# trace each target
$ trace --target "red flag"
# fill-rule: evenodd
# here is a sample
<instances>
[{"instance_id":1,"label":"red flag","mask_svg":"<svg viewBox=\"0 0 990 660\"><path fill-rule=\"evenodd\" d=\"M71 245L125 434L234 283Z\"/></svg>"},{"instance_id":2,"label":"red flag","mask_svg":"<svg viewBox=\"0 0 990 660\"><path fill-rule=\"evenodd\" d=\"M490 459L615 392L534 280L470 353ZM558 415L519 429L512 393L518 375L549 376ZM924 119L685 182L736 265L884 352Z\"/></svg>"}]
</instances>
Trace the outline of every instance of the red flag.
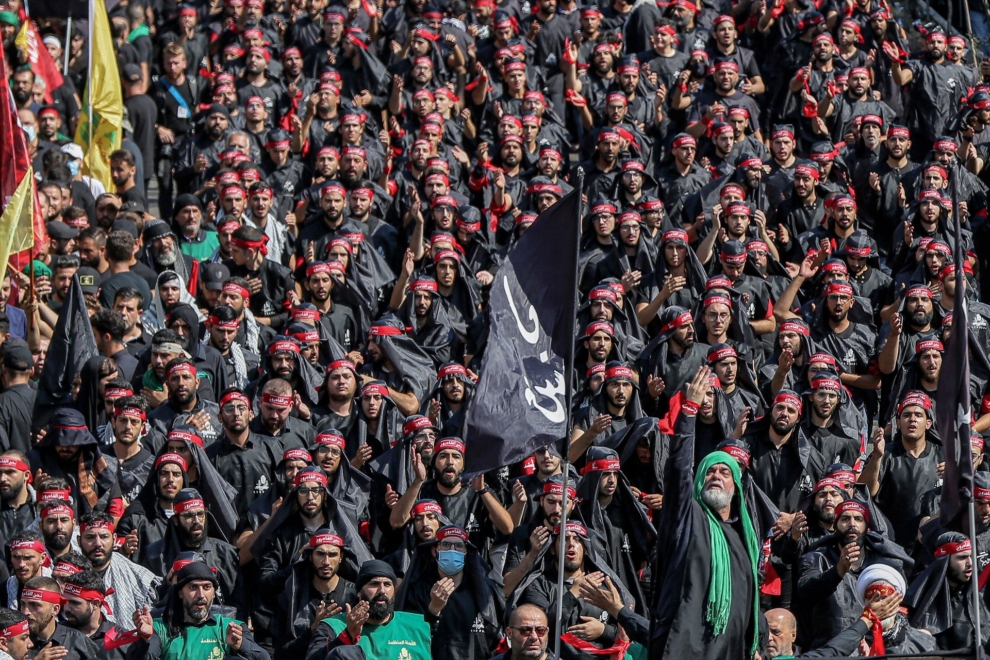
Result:
<instances>
[{"instance_id":1,"label":"red flag","mask_svg":"<svg viewBox=\"0 0 990 660\"><path fill-rule=\"evenodd\" d=\"M0 144L12 145L5 157L12 166L0 168L0 199L5 207L30 168L31 160L26 135L20 126L9 83L9 73L4 51L0 48ZM30 251L26 250L10 257L10 261L19 269L25 267L33 254L37 255L47 244L48 239L44 216L39 204L36 186L32 194L34 203L33 224L34 250ZM50 61L50 54L42 47ZM0 264L0 270L6 266Z\"/></svg>"},{"instance_id":2,"label":"red flag","mask_svg":"<svg viewBox=\"0 0 990 660\"><path fill-rule=\"evenodd\" d=\"M47 48L43 43L34 21L29 19L23 23L19 33L15 40L15 44L27 54L31 69L44 80L46 85L44 95L46 103L52 103L52 92L63 84L64 80L62 74L57 65L53 60Z\"/></svg>"}]
</instances>

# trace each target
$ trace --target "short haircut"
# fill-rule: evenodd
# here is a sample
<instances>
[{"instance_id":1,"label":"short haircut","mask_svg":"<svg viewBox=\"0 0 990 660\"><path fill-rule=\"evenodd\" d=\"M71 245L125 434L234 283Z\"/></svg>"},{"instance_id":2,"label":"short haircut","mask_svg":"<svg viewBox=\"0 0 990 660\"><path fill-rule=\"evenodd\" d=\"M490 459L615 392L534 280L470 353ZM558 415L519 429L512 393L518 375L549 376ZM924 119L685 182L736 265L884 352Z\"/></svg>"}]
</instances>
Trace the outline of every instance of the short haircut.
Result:
<instances>
[{"instance_id":1,"label":"short haircut","mask_svg":"<svg viewBox=\"0 0 990 660\"><path fill-rule=\"evenodd\" d=\"M20 542L25 542L29 543L37 541L44 543L44 536L38 531L26 529L11 537L10 541L10 545Z\"/></svg>"},{"instance_id":2,"label":"short haircut","mask_svg":"<svg viewBox=\"0 0 990 660\"><path fill-rule=\"evenodd\" d=\"M81 572L74 574L65 579L65 583L77 585L85 589L94 590L102 594L106 595L107 588L103 579L99 574L92 570L85 570Z\"/></svg>"},{"instance_id":3,"label":"short haircut","mask_svg":"<svg viewBox=\"0 0 990 660\"><path fill-rule=\"evenodd\" d=\"M93 523L98 521L113 524L113 518L107 513L103 511L91 511L82 515L79 520L80 525Z\"/></svg>"},{"instance_id":4,"label":"short haircut","mask_svg":"<svg viewBox=\"0 0 990 660\"><path fill-rule=\"evenodd\" d=\"M149 405L143 396L128 396L126 397L122 397L116 400L115 407L122 407L138 408L143 412L148 413Z\"/></svg>"},{"instance_id":5,"label":"short haircut","mask_svg":"<svg viewBox=\"0 0 990 660\"><path fill-rule=\"evenodd\" d=\"M222 322L227 322L234 321L239 318L233 308L227 305L217 305L210 313Z\"/></svg>"},{"instance_id":6,"label":"short haircut","mask_svg":"<svg viewBox=\"0 0 990 660\"><path fill-rule=\"evenodd\" d=\"M63 209L62 216L64 221L74 220L86 217L88 222L88 217L85 209L79 206L71 205Z\"/></svg>"},{"instance_id":7,"label":"short haircut","mask_svg":"<svg viewBox=\"0 0 990 660\"><path fill-rule=\"evenodd\" d=\"M163 59L174 56L181 56L185 59L186 55L184 47L174 41L163 48Z\"/></svg>"},{"instance_id":8,"label":"short haircut","mask_svg":"<svg viewBox=\"0 0 990 660\"><path fill-rule=\"evenodd\" d=\"M123 149L119 149L111 153L110 158L111 161L122 161L131 167L135 167L136 163L134 156L129 150Z\"/></svg>"},{"instance_id":9,"label":"short haircut","mask_svg":"<svg viewBox=\"0 0 990 660\"><path fill-rule=\"evenodd\" d=\"M125 286L117 290L114 296L114 305L119 300L123 299L124 300L133 299L137 301L137 306L139 310L144 310L142 293L137 289L133 287Z\"/></svg>"},{"instance_id":10,"label":"short haircut","mask_svg":"<svg viewBox=\"0 0 990 660\"><path fill-rule=\"evenodd\" d=\"M127 322L119 312L103 308L92 317L91 322L94 330L101 334L109 334L111 338L116 341L122 341L123 337L127 330Z\"/></svg>"},{"instance_id":11,"label":"short haircut","mask_svg":"<svg viewBox=\"0 0 990 660\"><path fill-rule=\"evenodd\" d=\"M52 271L63 269L77 269L81 266L79 258L74 255L61 255L52 260Z\"/></svg>"},{"instance_id":12,"label":"short haircut","mask_svg":"<svg viewBox=\"0 0 990 660\"><path fill-rule=\"evenodd\" d=\"M115 262L129 262L132 257L135 244L135 238L129 232L122 230L111 231L107 237L106 248L106 254L109 259Z\"/></svg>"},{"instance_id":13,"label":"short haircut","mask_svg":"<svg viewBox=\"0 0 990 660\"><path fill-rule=\"evenodd\" d=\"M38 576L29 580L25 583L24 588L29 589L35 589L53 591L57 593L61 593L61 587L57 581L50 577Z\"/></svg>"},{"instance_id":14,"label":"short haircut","mask_svg":"<svg viewBox=\"0 0 990 660\"><path fill-rule=\"evenodd\" d=\"M88 239L93 241L96 246L101 248L106 245L107 235L101 227L90 227L80 232L77 238L77 242Z\"/></svg>"},{"instance_id":15,"label":"short haircut","mask_svg":"<svg viewBox=\"0 0 990 660\"><path fill-rule=\"evenodd\" d=\"M10 329L10 325L9 318L5 312L0 312L0 334L5 335L9 333Z\"/></svg>"},{"instance_id":16,"label":"short haircut","mask_svg":"<svg viewBox=\"0 0 990 660\"><path fill-rule=\"evenodd\" d=\"M4 607L0 607L0 629L5 629L28 620L27 617L19 611Z\"/></svg>"},{"instance_id":17,"label":"short haircut","mask_svg":"<svg viewBox=\"0 0 990 660\"><path fill-rule=\"evenodd\" d=\"M153 347L157 345L159 346L165 343L180 343L181 339L175 331L167 328L163 328L155 332L152 338L152 343Z\"/></svg>"},{"instance_id":18,"label":"short haircut","mask_svg":"<svg viewBox=\"0 0 990 660\"><path fill-rule=\"evenodd\" d=\"M268 393L280 396L292 396L293 392L292 385L286 380L279 378L273 378L268 380L263 387L263 393Z\"/></svg>"},{"instance_id":19,"label":"short haircut","mask_svg":"<svg viewBox=\"0 0 990 660\"><path fill-rule=\"evenodd\" d=\"M262 232L257 228L246 226L241 226L234 232L233 237L237 239L249 241L261 241L263 236Z\"/></svg>"},{"instance_id":20,"label":"short haircut","mask_svg":"<svg viewBox=\"0 0 990 660\"><path fill-rule=\"evenodd\" d=\"M92 570L92 562L80 553L75 551L71 551L57 558L56 563L61 562L65 562L81 569L86 570Z\"/></svg>"},{"instance_id":21,"label":"short haircut","mask_svg":"<svg viewBox=\"0 0 990 660\"><path fill-rule=\"evenodd\" d=\"M183 356L182 356L171 359L166 366L166 375L172 369L177 366L181 364L187 364L193 367L193 372L197 374L197 371L193 362L193 361Z\"/></svg>"}]
</instances>

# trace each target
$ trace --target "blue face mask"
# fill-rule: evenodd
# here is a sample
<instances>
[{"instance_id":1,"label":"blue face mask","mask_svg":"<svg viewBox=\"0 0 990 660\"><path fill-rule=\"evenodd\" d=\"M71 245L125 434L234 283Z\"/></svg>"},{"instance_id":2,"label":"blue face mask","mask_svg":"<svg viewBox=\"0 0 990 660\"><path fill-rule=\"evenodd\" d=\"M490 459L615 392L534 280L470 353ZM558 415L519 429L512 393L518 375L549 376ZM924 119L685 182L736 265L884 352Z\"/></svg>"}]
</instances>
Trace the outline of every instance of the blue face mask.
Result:
<instances>
[{"instance_id":1,"label":"blue face mask","mask_svg":"<svg viewBox=\"0 0 990 660\"><path fill-rule=\"evenodd\" d=\"M80 169L80 160L69 160L67 164L69 170L72 176L74 177L79 173Z\"/></svg>"},{"instance_id":2,"label":"blue face mask","mask_svg":"<svg viewBox=\"0 0 990 660\"><path fill-rule=\"evenodd\" d=\"M455 550L440 550L438 553L438 567L445 575L455 575L463 570L465 562L466 554Z\"/></svg>"},{"instance_id":3,"label":"blue face mask","mask_svg":"<svg viewBox=\"0 0 990 660\"><path fill-rule=\"evenodd\" d=\"M28 142L33 142L36 138L37 134L36 127L32 126L23 126L23 130L24 130L27 136Z\"/></svg>"}]
</instances>

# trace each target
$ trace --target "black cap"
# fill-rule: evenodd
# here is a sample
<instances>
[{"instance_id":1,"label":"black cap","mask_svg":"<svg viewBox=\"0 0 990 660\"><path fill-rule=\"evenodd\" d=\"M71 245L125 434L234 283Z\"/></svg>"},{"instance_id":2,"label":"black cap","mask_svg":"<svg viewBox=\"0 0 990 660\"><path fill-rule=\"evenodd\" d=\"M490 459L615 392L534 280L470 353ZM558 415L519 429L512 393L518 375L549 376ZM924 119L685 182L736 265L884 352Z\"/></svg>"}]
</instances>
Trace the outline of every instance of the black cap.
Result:
<instances>
[{"instance_id":1,"label":"black cap","mask_svg":"<svg viewBox=\"0 0 990 660\"><path fill-rule=\"evenodd\" d=\"M388 563L380 560L369 560L362 564L355 582L355 587L359 590L373 579L380 577L388 578L395 584L397 578L393 569Z\"/></svg>"},{"instance_id":2,"label":"black cap","mask_svg":"<svg viewBox=\"0 0 990 660\"><path fill-rule=\"evenodd\" d=\"M119 210L120 213L132 212L135 213L143 214L147 212L146 207L141 202L132 200L124 203Z\"/></svg>"},{"instance_id":3,"label":"black cap","mask_svg":"<svg viewBox=\"0 0 990 660\"><path fill-rule=\"evenodd\" d=\"M33 356L27 344L24 340L13 338L9 338L4 343L2 347L3 361L3 366L18 371L29 371L33 366Z\"/></svg>"},{"instance_id":4,"label":"black cap","mask_svg":"<svg viewBox=\"0 0 990 660\"><path fill-rule=\"evenodd\" d=\"M88 294L97 294L101 284L101 277L99 273L96 269L82 265L77 271L77 273L83 293Z\"/></svg>"},{"instance_id":5,"label":"black cap","mask_svg":"<svg viewBox=\"0 0 990 660\"><path fill-rule=\"evenodd\" d=\"M216 576L211 568L204 562L195 561L181 568L176 575L176 588L180 589L191 582L196 581L209 581L216 587L218 583Z\"/></svg>"},{"instance_id":6,"label":"black cap","mask_svg":"<svg viewBox=\"0 0 990 660\"><path fill-rule=\"evenodd\" d=\"M290 140L291 136L288 132L282 129L275 129L268 132L267 136L266 147L268 146L268 143L281 142Z\"/></svg>"},{"instance_id":7,"label":"black cap","mask_svg":"<svg viewBox=\"0 0 990 660\"><path fill-rule=\"evenodd\" d=\"M229 119L229 112L227 108L223 104L217 103L212 103L203 115L205 119L210 116L218 113Z\"/></svg>"},{"instance_id":8,"label":"black cap","mask_svg":"<svg viewBox=\"0 0 990 660\"><path fill-rule=\"evenodd\" d=\"M202 266L200 273L201 278L207 290L216 291L222 290L223 283L230 278L229 269L224 265L220 263L207 263Z\"/></svg>"},{"instance_id":9,"label":"black cap","mask_svg":"<svg viewBox=\"0 0 990 660\"><path fill-rule=\"evenodd\" d=\"M140 236L136 225L132 220L121 218L116 220L115 220L111 228L114 231L125 231L130 234L136 239Z\"/></svg>"},{"instance_id":10,"label":"black cap","mask_svg":"<svg viewBox=\"0 0 990 660\"><path fill-rule=\"evenodd\" d=\"M177 211L189 206L194 206L198 208L202 211L203 207L201 202L197 196L189 193L185 193L177 196L173 209Z\"/></svg>"},{"instance_id":11,"label":"black cap","mask_svg":"<svg viewBox=\"0 0 990 660\"><path fill-rule=\"evenodd\" d=\"M46 222L46 228L47 232L51 238L59 240L67 240L75 238L78 236L79 230L70 226L63 222L58 220Z\"/></svg>"},{"instance_id":12,"label":"black cap","mask_svg":"<svg viewBox=\"0 0 990 660\"><path fill-rule=\"evenodd\" d=\"M142 71L138 65L134 64L125 64L122 69L122 78L126 81L133 83L140 82L143 76Z\"/></svg>"}]
</instances>

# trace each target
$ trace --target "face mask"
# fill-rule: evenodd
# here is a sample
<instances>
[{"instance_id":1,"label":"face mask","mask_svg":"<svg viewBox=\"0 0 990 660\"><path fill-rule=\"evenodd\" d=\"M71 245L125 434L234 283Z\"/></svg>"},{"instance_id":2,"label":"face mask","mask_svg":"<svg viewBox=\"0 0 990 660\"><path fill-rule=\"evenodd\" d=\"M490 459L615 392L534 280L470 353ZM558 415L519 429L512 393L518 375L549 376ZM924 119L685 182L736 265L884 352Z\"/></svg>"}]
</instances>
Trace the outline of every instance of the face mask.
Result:
<instances>
[{"instance_id":1,"label":"face mask","mask_svg":"<svg viewBox=\"0 0 990 660\"><path fill-rule=\"evenodd\" d=\"M67 164L69 171L74 178L79 172L80 168L80 160L70 160Z\"/></svg>"},{"instance_id":2,"label":"face mask","mask_svg":"<svg viewBox=\"0 0 990 660\"><path fill-rule=\"evenodd\" d=\"M36 139L37 135L36 127L32 126L23 126L23 129L27 136L28 142L32 142Z\"/></svg>"},{"instance_id":3,"label":"face mask","mask_svg":"<svg viewBox=\"0 0 990 660\"><path fill-rule=\"evenodd\" d=\"M455 550L440 550L438 553L438 567L445 575L455 575L463 570L465 562L466 554Z\"/></svg>"}]
</instances>

